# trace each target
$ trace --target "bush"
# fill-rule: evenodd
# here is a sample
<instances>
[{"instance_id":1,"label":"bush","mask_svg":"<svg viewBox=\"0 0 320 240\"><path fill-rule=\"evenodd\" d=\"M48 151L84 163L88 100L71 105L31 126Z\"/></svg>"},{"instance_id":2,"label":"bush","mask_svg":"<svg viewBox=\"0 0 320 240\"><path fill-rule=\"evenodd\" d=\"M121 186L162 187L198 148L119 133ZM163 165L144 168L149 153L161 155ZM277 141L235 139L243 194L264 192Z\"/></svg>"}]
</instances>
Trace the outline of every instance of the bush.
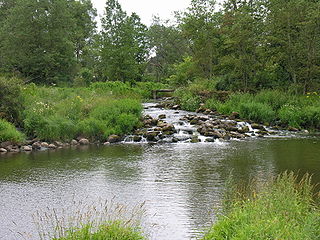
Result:
<instances>
[{"instance_id":1,"label":"bush","mask_svg":"<svg viewBox=\"0 0 320 240\"><path fill-rule=\"evenodd\" d=\"M11 122L18 124L22 123L21 122L21 112L23 108L23 100L21 95L22 81L16 78L11 78L1 77L0 75L0 118L2 118L6 119Z\"/></svg>"},{"instance_id":2,"label":"bush","mask_svg":"<svg viewBox=\"0 0 320 240\"><path fill-rule=\"evenodd\" d=\"M24 135L20 132L10 123L3 119L0 119L0 142L10 141L16 143L25 141L24 140Z\"/></svg>"},{"instance_id":3,"label":"bush","mask_svg":"<svg viewBox=\"0 0 320 240\"><path fill-rule=\"evenodd\" d=\"M201 101L200 97L191 93L192 92L185 91L185 89L181 88L175 92L175 96L178 97L179 104L181 105L182 109L189 111L195 111L199 106L201 102Z\"/></svg>"},{"instance_id":4,"label":"bush","mask_svg":"<svg viewBox=\"0 0 320 240\"><path fill-rule=\"evenodd\" d=\"M94 229L91 225L87 225L80 229L79 230L70 232L67 237L53 239L56 240L92 240L141 240L145 239L139 230L132 227L126 226L122 223L118 221L119 222L113 222L102 225L97 229Z\"/></svg>"},{"instance_id":5,"label":"bush","mask_svg":"<svg viewBox=\"0 0 320 240\"><path fill-rule=\"evenodd\" d=\"M294 127L300 128L302 126L303 120L303 113L301 108L294 105L287 104L283 106L282 106L280 110L279 111L279 117L281 121L281 123Z\"/></svg>"},{"instance_id":6,"label":"bush","mask_svg":"<svg viewBox=\"0 0 320 240\"><path fill-rule=\"evenodd\" d=\"M291 173L285 173L280 176L272 183L267 185L257 193L253 192L247 196L243 196L239 199L234 199L232 205L230 212L219 220L210 230L203 239L208 240L218 239L243 240L285 239L295 240L308 239L319 239L320 233L320 211L313 201L313 186L312 188L310 177L306 175L299 183L296 177ZM239 193L238 196L243 194Z\"/></svg>"},{"instance_id":7,"label":"bush","mask_svg":"<svg viewBox=\"0 0 320 240\"><path fill-rule=\"evenodd\" d=\"M243 103L240 105L239 112L241 118L248 119L258 122L270 122L274 120L276 115L271 106L262 103L256 102L246 102L248 103Z\"/></svg>"}]
</instances>

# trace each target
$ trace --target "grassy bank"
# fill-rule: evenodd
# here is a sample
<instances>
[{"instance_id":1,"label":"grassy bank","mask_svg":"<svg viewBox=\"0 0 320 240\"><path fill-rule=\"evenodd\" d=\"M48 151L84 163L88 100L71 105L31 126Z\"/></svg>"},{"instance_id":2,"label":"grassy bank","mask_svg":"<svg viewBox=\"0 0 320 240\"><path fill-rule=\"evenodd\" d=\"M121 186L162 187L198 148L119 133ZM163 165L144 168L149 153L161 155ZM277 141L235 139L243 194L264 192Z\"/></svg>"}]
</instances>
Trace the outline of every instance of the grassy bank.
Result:
<instances>
[{"instance_id":1,"label":"grassy bank","mask_svg":"<svg viewBox=\"0 0 320 240\"><path fill-rule=\"evenodd\" d=\"M314 198L312 186L310 182L310 178L306 175L299 183L293 173L284 173L273 182L265 186L258 192L252 190L251 194L235 198L232 202L229 212L214 224L210 230L203 239L208 240L228 239L233 240L257 240L274 239L293 240L320 239L320 210L314 203Z\"/></svg>"},{"instance_id":2,"label":"grassy bank","mask_svg":"<svg viewBox=\"0 0 320 240\"><path fill-rule=\"evenodd\" d=\"M91 84L89 87L59 87L37 86L33 84L23 85L17 81L9 80L2 78L0 84L4 86L6 90L3 95L7 100L1 104L0 108L1 118L10 120L20 127L28 138L37 138L41 140L51 141L58 140L67 141L79 137L84 137L93 140L105 141L111 134L123 135L131 132L139 124L142 108L141 102L151 97L153 89L163 88L162 84L147 82L142 82L132 86L129 84L121 82L99 82ZM0 142L5 141L9 141L18 142L23 141L23 134L18 133L6 120L1 120ZM16 99L20 99L18 104L16 104ZM18 84L7 84L11 82ZM10 102L15 103L10 106Z\"/></svg>"},{"instance_id":3,"label":"grassy bank","mask_svg":"<svg viewBox=\"0 0 320 240\"><path fill-rule=\"evenodd\" d=\"M240 118L254 121L260 123L266 123L288 127L303 128L320 130L320 97L317 92L311 92L304 95L298 95L292 94L278 90L265 90L254 94L234 92L223 92L215 91L214 83L207 81L203 81L199 82L195 82L184 88L178 89L175 94L179 103L184 110L194 111L199 107L200 103L205 103L205 107L223 114L229 115L233 112L239 113Z\"/></svg>"}]
</instances>

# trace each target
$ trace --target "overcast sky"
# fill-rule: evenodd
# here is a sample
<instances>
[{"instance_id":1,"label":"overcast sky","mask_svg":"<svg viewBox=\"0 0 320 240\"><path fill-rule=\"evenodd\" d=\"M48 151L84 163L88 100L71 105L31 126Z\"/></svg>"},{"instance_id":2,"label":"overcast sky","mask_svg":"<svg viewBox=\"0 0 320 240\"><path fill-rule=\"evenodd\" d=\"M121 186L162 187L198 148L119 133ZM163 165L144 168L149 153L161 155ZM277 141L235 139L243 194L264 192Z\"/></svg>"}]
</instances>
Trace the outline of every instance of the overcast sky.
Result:
<instances>
[{"instance_id":1,"label":"overcast sky","mask_svg":"<svg viewBox=\"0 0 320 240\"><path fill-rule=\"evenodd\" d=\"M179 10L183 10L189 6L191 0L119 0L122 7L128 14L135 12L139 15L143 23L147 25L151 24L153 15L158 15L163 19L173 19L173 12ZM103 14L106 0L92 0L93 4L98 11L98 14Z\"/></svg>"}]
</instances>

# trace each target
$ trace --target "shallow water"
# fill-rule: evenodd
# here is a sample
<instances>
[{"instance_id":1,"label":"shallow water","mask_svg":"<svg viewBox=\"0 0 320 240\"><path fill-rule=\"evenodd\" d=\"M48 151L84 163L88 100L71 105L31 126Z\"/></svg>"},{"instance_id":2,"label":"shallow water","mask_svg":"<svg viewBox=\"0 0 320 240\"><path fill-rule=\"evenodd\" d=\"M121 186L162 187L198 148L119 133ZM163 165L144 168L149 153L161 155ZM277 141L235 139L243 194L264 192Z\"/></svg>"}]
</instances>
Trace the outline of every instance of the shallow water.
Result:
<instances>
[{"instance_id":1,"label":"shallow water","mask_svg":"<svg viewBox=\"0 0 320 240\"><path fill-rule=\"evenodd\" d=\"M283 171L288 170L313 173L315 182L320 183L320 138L274 137L276 138L258 138L236 141L210 143L145 144L123 144L98 147L94 146L81 148L10 155L0 155L0 240L24 239L18 232L32 234L25 239L37 239L36 230L31 216L38 210L44 210L48 207L59 209L71 207L74 201L80 201L90 203L99 199L111 199L132 206L145 201L146 217L143 218L145 231L149 234L151 239L164 240L174 239L178 240L194 238L201 235L205 228L214 220L221 207L221 202L225 189L225 183L230 176L238 182L246 182L253 177L262 182Z\"/></svg>"}]
</instances>

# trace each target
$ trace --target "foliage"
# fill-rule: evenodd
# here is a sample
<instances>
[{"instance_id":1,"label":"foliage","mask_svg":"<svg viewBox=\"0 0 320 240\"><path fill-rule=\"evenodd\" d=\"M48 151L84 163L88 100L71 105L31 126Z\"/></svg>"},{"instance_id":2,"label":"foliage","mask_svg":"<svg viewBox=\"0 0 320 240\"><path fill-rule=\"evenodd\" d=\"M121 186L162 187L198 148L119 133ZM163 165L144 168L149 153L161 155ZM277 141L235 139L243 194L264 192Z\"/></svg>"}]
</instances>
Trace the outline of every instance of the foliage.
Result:
<instances>
[{"instance_id":1,"label":"foliage","mask_svg":"<svg viewBox=\"0 0 320 240\"><path fill-rule=\"evenodd\" d=\"M294 240L307 239L318 239L320 232L320 209L313 203L313 187L311 184L311 179L308 175L304 176L302 180L298 181L296 176L292 173L284 173L277 178L274 182L265 186L257 192L255 190L248 195L233 200L231 209L228 214L220 219L203 238L207 240L214 239L244 239L248 240L253 239L290 239Z\"/></svg>"},{"instance_id":2,"label":"foliage","mask_svg":"<svg viewBox=\"0 0 320 240\"><path fill-rule=\"evenodd\" d=\"M92 226L91 225L87 225L80 229L76 231L72 231L67 237L63 237L54 240L71 240L75 239L80 240L103 240L141 240L145 239L138 230L134 229L133 228L124 226L125 225L120 222L115 222L111 223L108 223L104 225L101 225L98 230L94 231Z\"/></svg>"},{"instance_id":3,"label":"foliage","mask_svg":"<svg viewBox=\"0 0 320 240\"><path fill-rule=\"evenodd\" d=\"M93 32L94 26L93 19L95 15L90 1L85 0L81 1L73 1L61 0L55 1L17 0L11 7L4 9L0 9L7 17L1 20L0 35L1 42L0 47L1 53L0 68L7 72L19 72L31 82L43 83L47 84L70 81L77 69L77 65L81 63L86 53L85 48L89 41Z\"/></svg>"},{"instance_id":4,"label":"foliage","mask_svg":"<svg viewBox=\"0 0 320 240\"><path fill-rule=\"evenodd\" d=\"M200 97L196 95L186 91L182 88L183 89L180 89L175 92L175 96L178 97L180 105L181 105L182 109L184 109L188 111L194 111L198 108L201 101Z\"/></svg>"},{"instance_id":5,"label":"foliage","mask_svg":"<svg viewBox=\"0 0 320 240\"><path fill-rule=\"evenodd\" d=\"M18 143L23 141L24 139L24 135L20 132L10 123L3 119L0 119L0 142L3 142L8 141Z\"/></svg>"},{"instance_id":6,"label":"foliage","mask_svg":"<svg viewBox=\"0 0 320 240\"><path fill-rule=\"evenodd\" d=\"M172 85L175 86L182 86L187 84L193 82L194 79L196 75L195 72L196 71L195 64L192 58L193 57L185 57L182 62L178 64L174 64L174 66L173 66L175 74L171 75L168 79L167 81Z\"/></svg>"},{"instance_id":7,"label":"foliage","mask_svg":"<svg viewBox=\"0 0 320 240\"><path fill-rule=\"evenodd\" d=\"M102 33L100 38L101 56L100 54L101 60L100 64L103 71L102 74L105 79L111 81L133 82L137 80L141 80L141 76L144 71L147 54L146 26L142 24L138 15L133 12L129 17L127 14L122 8L117 0L109 0L106 2L105 15L102 20Z\"/></svg>"},{"instance_id":8,"label":"foliage","mask_svg":"<svg viewBox=\"0 0 320 240\"><path fill-rule=\"evenodd\" d=\"M0 118L4 118L11 122L13 122L17 124L19 124L21 119L20 113L23 107L22 105L23 101L21 94L22 83L19 79L15 78L11 78L3 77L0 76Z\"/></svg>"},{"instance_id":9,"label":"foliage","mask_svg":"<svg viewBox=\"0 0 320 240\"><path fill-rule=\"evenodd\" d=\"M239 93L231 95L226 102L222 102L214 98L208 99L206 102L206 107L216 110L224 114L229 114L233 112L238 112L241 118L243 118L259 122L277 123L286 126L290 126L298 128L302 128L319 129L320 123L319 119L320 103L320 98L316 92L308 94L304 96L291 95L287 93L285 94L280 91L274 91L267 90L254 94L243 94Z\"/></svg>"},{"instance_id":10,"label":"foliage","mask_svg":"<svg viewBox=\"0 0 320 240\"><path fill-rule=\"evenodd\" d=\"M138 124L142 109L139 99L140 96L136 93L134 89L127 88L126 84L122 83L117 84L115 83L110 84L97 83L88 88L55 88L37 87L34 85L28 85L24 91L24 95L26 100L26 108L23 112L24 122L24 128L28 136L37 137L44 140L67 140L81 136L97 140L106 140L109 135L114 134L122 135L131 132L136 125ZM128 91L132 92L131 99L128 98ZM112 90L110 91L110 85Z\"/></svg>"}]
</instances>

